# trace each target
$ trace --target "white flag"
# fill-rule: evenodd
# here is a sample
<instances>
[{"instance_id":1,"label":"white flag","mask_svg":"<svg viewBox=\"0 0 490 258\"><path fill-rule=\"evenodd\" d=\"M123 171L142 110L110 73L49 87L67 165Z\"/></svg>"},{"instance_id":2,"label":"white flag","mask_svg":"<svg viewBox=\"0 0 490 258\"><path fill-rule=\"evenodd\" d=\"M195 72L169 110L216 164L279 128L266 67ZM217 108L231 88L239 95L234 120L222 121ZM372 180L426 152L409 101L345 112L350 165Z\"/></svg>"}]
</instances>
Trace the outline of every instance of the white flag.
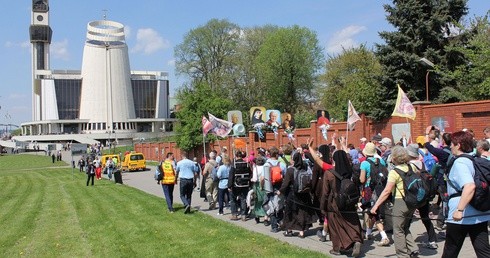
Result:
<instances>
[{"instance_id":1,"label":"white flag","mask_svg":"<svg viewBox=\"0 0 490 258\"><path fill-rule=\"evenodd\" d=\"M216 118L215 116L209 113L208 112L209 120L209 121L213 126L211 130L211 133L215 134L221 137L225 137L230 133L232 129L233 123L230 122L225 120Z\"/></svg>"},{"instance_id":2,"label":"white flag","mask_svg":"<svg viewBox=\"0 0 490 258\"><path fill-rule=\"evenodd\" d=\"M416 116L416 111L414 107L404 92L399 85L397 85L398 89L398 94L395 108L392 114L392 116L404 117L409 118L413 120L415 120Z\"/></svg>"},{"instance_id":3,"label":"white flag","mask_svg":"<svg viewBox=\"0 0 490 258\"><path fill-rule=\"evenodd\" d=\"M356 122L359 121L361 121L361 119L353 106L350 100L348 102L348 117L347 122L349 129L349 130L353 130Z\"/></svg>"}]
</instances>

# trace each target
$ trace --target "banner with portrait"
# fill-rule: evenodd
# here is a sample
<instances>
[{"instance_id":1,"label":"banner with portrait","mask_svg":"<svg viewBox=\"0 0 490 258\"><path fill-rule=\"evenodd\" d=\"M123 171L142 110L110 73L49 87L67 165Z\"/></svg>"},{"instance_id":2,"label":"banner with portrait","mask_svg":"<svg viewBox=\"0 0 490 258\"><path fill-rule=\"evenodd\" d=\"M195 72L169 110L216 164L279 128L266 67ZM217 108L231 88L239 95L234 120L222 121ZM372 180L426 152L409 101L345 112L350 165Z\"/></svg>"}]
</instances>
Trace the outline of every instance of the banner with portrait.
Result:
<instances>
[{"instance_id":1,"label":"banner with portrait","mask_svg":"<svg viewBox=\"0 0 490 258\"><path fill-rule=\"evenodd\" d=\"M249 113L250 120L252 125L263 123L265 123L265 115L266 111L265 107L257 106L250 108L250 115Z\"/></svg>"}]
</instances>

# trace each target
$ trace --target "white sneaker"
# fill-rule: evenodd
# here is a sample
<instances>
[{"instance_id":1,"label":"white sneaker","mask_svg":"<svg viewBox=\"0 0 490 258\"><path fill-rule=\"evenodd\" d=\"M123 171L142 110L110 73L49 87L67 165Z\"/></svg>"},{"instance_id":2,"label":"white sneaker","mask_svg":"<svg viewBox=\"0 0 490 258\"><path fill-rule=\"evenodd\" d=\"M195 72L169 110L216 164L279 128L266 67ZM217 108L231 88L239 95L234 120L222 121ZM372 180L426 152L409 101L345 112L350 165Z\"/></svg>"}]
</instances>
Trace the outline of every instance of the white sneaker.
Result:
<instances>
[{"instance_id":1,"label":"white sneaker","mask_svg":"<svg viewBox=\"0 0 490 258\"><path fill-rule=\"evenodd\" d=\"M379 241L377 245L380 246L389 246L390 244L390 240L388 238L385 238L381 239L380 243Z\"/></svg>"},{"instance_id":2,"label":"white sneaker","mask_svg":"<svg viewBox=\"0 0 490 258\"><path fill-rule=\"evenodd\" d=\"M438 246L436 242L429 242L427 243L426 244L426 248L433 249L438 249Z\"/></svg>"}]
</instances>

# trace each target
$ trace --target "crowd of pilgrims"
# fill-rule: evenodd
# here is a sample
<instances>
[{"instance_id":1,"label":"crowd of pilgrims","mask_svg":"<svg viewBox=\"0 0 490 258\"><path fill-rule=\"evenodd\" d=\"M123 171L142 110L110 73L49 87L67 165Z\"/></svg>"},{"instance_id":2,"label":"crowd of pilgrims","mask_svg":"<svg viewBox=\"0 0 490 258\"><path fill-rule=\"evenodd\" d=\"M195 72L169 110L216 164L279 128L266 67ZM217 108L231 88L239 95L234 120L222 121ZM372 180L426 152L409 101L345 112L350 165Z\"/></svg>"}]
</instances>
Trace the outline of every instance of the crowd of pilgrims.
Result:
<instances>
[{"instance_id":1,"label":"crowd of pilgrims","mask_svg":"<svg viewBox=\"0 0 490 258\"><path fill-rule=\"evenodd\" d=\"M418 169L423 166L423 154L433 154L436 159L446 162L448 158L446 149L450 149L451 143L450 134L442 139L434 128L428 129L426 137L418 138L416 143L412 143L404 137L393 145L391 139L375 135L369 141L363 137L358 147L347 143L344 137L332 137L332 143L314 147L310 139L305 143L297 147L289 143L279 147L259 148L247 154L241 151L236 151L231 158L226 148L222 148L219 154L214 150L200 161L202 178L201 195L209 204L209 209L214 210L218 204L218 215L223 215L223 208L231 203L231 220L244 220L254 218L256 223L262 223L275 233L282 231L285 237L304 237L317 221L321 227L315 232L321 242L331 241L332 247L329 254L359 257L363 241L374 239L373 229L378 231L376 245L381 246L390 246L391 242L387 233L393 234L393 240L397 257L417 257L419 253L418 247L411 236L410 227L414 216L420 217L427 231L428 241L424 243L424 248L437 249L437 236L429 214L429 209L434 214L440 213L436 223L441 235L446 228L447 210L445 216L443 211L447 208L447 201L439 195L422 207L415 209L407 207L403 200L403 182L393 168L406 172L411 168ZM339 192L340 181L338 175L342 178L356 178L359 183L360 201L357 205L340 209L335 198ZM389 172L388 183L379 190L373 190L370 200L362 202L365 197L365 189L369 188L371 164L370 160L387 167ZM310 169L312 173L310 191L300 193L294 190L296 171ZM245 189L236 185L234 176L238 173L237 164L246 163L250 173L249 184ZM483 216L474 223L485 224L486 233L480 248L475 248L478 257L489 257L488 230L486 226L490 216ZM443 257L456 257L461 248L464 238L447 242ZM266 184L273 181L266 174L271 172L271 168L277 166L281 168L283 179L279 182ZM213 175L213 169L219 167L220 175ZM457 134L457 140L461 142L463 137ZM485 146L487 155L489 138ZM433 152L438 154L445 153L443 157L437 156Z\"/></svg>"}]
</instances>

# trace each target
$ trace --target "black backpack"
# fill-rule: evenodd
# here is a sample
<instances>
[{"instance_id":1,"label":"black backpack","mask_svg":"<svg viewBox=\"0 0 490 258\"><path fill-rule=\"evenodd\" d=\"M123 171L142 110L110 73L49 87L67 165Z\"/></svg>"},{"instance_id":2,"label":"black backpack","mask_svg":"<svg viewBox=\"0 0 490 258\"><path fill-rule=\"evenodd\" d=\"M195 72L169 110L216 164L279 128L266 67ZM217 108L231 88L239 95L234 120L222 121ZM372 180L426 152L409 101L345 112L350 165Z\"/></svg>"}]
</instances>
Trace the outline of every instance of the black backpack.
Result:
<instances>
[{"instance_id":1,"label":"black backpack","mask_svg":"<svg viewBox=\"0 0 490 258\"><path fill-rule=\"evenodd\" d=\"M312 171L310 167L306 165L306 169L303 168L299 170L297 168L293 167L294 171L294 181L293 185L295 193L309 193L311 192L312 184Z\"/></svg>"},{"instance_id":2,"label":"black backpack","mask_svg":"<svg viewBox=\"0 0 490 258\"><path fill-rule=\"evenodd\" d=\"M233 186L239 188L248 188L250 185L250 177L251 171L249 167L249 163L244 161L235 161L234 166L234 182Z\"/></svg>"},{"instance_id":3,"label":"black backpack","mask_svg":"<svg viewBox=\"0 0 490 258\"><path fill-rule=\"evenodd\" d=\"M425 205L429 201L430 195L430 184L427 179L430 175L427 171L423 170L417 173L413 170L411 165L409 163L408 167L408 171L406 173L398 168L396 166L394 169L400 176L403 181L404 196L403 194L402 197L406 204L410 208L419 208Z\"/></svg>"},{"instance_id":4,"label":"black backpack","mask_svg":"<svg viewBox=\"0 0 490 258\"><path fill-rule=\"evenodd\" d=\"M437 194L438 189L438 185L437 178L434 176L428 171L427 170L424 163L422 163L422 168L418 168L415 164L413 164L417 169L419 173L421 176L421 178L427 182L429 191L429 201L433 199Z\"/></svg>"},{"instance_id":5,"label":"black backpack","mask_svg":"<svg viewBox=\"0 0 490 258\"><path fill-rule=\"evenodd\" d=\"M379 196L386 185L387 181L388 173L387 167L382 165L380 162L379 158L376 158L376 161L373 161L369 158L365 160L370 163L370 188L378 194L378 196Z\"/></svg>"},{"instance_id":6,"label":"black backpack","mask_svg":"<svg viewBox=\"0 0 490 258\"><path fill-rule=\"evenodd\" d=\"M490 161L484 158L473 157L473 156L467 154L458 155L454 160L460 157L465 157L471 160L473 164L475 171L473 178L476 188L473 197L470 202L470 205L476 209L484 212L490 210L490 191L489 187L490 179ZM458 192L451 195L449 199L457 196L461 196L462 190L457 189L451 181L447 180L448 184Z\"/></svg>"},{"instance_id":7,"label":"black backpack","mask_svg":"<svg viewBox=\"0 0 490 258\"><path fill-rule=\"evenodd\" d=\"M359 185L355 183L354 175L350 178L346 178L342 177L334 170L330 170L335 176L339 180L340 184L337 184L337 192L335 195L336 201L339 211L354 210L360 198L360 194Z\"/></svg>"},{"instance_id":8,"label":"black backpack","mask_svg":"<svg viewBox=\"0 0 490 258\"><path fill-rule=\"evenodd\" d=\"M352 177L352 181L358 186L362 185L360 181L361 169L360 167L361 163L357 163L352 165L353 172Z\"/></svg>"}]
</instances>

